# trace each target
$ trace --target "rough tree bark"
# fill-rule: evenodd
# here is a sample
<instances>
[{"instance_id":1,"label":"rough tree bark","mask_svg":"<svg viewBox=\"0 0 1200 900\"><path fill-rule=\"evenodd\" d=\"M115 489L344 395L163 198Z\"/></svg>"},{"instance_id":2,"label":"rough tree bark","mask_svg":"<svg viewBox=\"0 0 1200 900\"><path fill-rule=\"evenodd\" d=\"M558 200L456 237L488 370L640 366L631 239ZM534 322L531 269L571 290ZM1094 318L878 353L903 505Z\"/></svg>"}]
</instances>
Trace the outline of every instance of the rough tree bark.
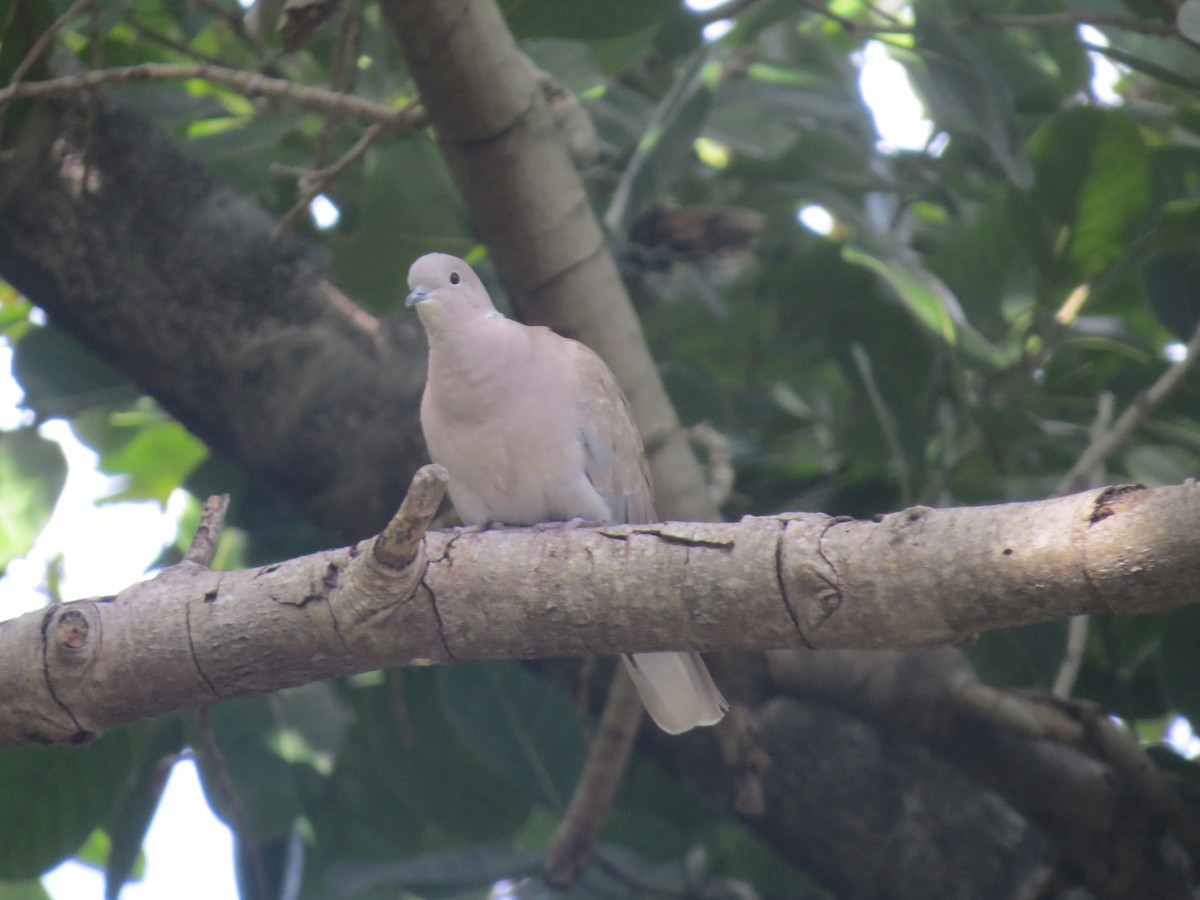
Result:
<instances>
[{"instance_id":1,"label":"rough tree bark","mask_svg":"<svg viewBox=\"0 0 1200 900\"><path fill-rule=\"evenodd\" d=\"M878 523L836 520L819 514L749 517L736 524L675 523L561 531L500 530L476 534L434 533L406 559L378 567L375 541L239 572L212 572L185 561L112 597L53 606L0 624L0 744L83 740L139 718L376 668L488 658L536 658L683 649L922 647L965 641L978 631L1094 611L1135 614L1184 603L1200 581L1200 487L1095 491L1036 503L896 513Z\"/></svg>"},{"instance_id":2,"label":"rough tree bark","mask_svg":"<svg viewBox=\"0 0 1200 900\"><path fill-rule=\"evenodd\" d=\"M272 218L177 151L143 119L117 107L102 104L92 122L85 104L52 100L30 104L17 129L10 120L0 180L0 274L44 309L52 320L135 381L215 451L231 459L322 524L349 538L360 538L380 528L395 509L424 453L416 411L424 375L424 337L409 316L385 326L354 304L330 282L314 249L294 240L271 242Z\"/></svg>"}]
</instances>

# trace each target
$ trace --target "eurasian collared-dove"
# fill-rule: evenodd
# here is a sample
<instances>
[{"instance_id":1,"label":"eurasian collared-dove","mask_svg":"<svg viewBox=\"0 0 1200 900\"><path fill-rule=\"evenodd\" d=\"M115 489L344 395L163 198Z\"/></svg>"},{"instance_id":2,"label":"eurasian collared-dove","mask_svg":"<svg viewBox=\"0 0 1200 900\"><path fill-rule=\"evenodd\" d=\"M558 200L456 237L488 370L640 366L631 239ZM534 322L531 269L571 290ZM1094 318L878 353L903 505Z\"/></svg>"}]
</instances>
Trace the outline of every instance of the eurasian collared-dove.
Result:
<instances>
[{"instance_id":1,"label":"eurasian collared-dove","mask_svg":"<svg viewBox=\"0 0 1200 900\"><path fill-rule=\"evenodd\" d=\"M428 379L421 404L421 421L430 456L450 472L448 490L455 509L466 525L525 525L581 519L588 522L643 523L656 521L648 465L628 404L611 371L593 351L544 327L530 327L504 317L495 308L482 282L465 262L446 254L427 254L410 267L407 305L415 306L429 338ZM673 734L720 721L727 706L698 653L654 652L622 657L653 720L666 732Z\"/></svg>"}]
</instances>

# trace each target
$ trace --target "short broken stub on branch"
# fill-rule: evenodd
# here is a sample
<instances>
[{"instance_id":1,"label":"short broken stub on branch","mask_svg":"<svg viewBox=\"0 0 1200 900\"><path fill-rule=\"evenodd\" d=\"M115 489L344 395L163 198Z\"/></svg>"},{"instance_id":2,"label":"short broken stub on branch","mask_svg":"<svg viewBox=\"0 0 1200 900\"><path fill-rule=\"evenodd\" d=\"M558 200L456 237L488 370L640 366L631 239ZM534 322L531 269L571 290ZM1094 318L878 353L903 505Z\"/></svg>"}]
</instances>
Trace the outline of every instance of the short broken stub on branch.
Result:
<instances>
[{"instance_id":1,"label":"short broken stub on branch","mask_svg":"<svg viewBox=\"0 0 1200 900\"><path fill-rule=\"evenodd\" d=\"M116 595L59 604L0 624L0 746L34 743L86 743L113 727L145 717L202 706L221 699L263 693L312 681L425 658L448 659L438 636L438 622L426 596L413 602L425 567L423 538L445 490L447 475L440 467L428 466L418 472L404 504L382 534L361 544L252 569L225 572L209 570L229 502L228 496L209 498L185 559Z\"/></svg>"},{"instance_id":2,"label":"short broken stub on branch","mask_svg":"<svg viewBox=\"0 0 1200 900\"><path fill-rule=\"evenodd\" d=\"M225 503L212 500L185 560L112 597L77 600L0 623L0 744L85 741L121 723L214 702L379 668L470 659L575 656L668 650L921 647L958 643L976 632L1099 611L1136 614L1192 603L1200 594L1200 488L1194 483L1151 489L1127 485L1042 501L958 509L913 508L867 522L800 513L746 518L736 523L666 523L570 529L496 529L473 533L425 533L447 485L445 470L429 466L418 473L401 509L380 535L355 545L246 570L210 570Z\"/></svg>"}]
</instances>

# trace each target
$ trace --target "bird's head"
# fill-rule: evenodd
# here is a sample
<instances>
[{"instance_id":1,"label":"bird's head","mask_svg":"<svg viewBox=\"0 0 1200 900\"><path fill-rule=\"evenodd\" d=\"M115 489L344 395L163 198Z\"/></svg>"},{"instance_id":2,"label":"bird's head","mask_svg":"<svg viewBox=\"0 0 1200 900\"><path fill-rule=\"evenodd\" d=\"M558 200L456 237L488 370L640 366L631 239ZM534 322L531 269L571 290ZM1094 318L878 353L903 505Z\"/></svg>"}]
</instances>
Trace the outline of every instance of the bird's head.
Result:
<instances>
[{"instance_id":1,"label":"bird's head","mask_svg":"<svg viewBox=\"0 0 1200 900\"><path fill-rule=\"evenodd\" d=\"M415 307L425 327L430 330L448 325L461 320L495 314L496 310L484 285L469 265L460 259L446 254L432 253L421 257L412 264L408 276L409 293L406 299L406 306Z\"/></svg>"}]
</instances>

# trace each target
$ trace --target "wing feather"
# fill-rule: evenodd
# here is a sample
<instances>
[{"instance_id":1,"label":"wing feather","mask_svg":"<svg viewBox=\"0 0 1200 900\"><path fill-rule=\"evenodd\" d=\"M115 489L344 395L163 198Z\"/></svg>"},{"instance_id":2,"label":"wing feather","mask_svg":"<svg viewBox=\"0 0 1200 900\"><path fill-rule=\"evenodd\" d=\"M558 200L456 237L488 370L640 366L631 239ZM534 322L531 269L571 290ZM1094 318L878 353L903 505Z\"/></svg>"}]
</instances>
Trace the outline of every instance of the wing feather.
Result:
<instances>
[{"instance_id":1,"label":"wing feather","mask_svg":"<svg viewBox=\"0 0 1200 900\"><path fill-rule=\"evenodd\" d=\"M610 369L592 350L575 341L568 341L573 373L577 376L576 399L579 415L578 436L584 451L586 475L595 489L609 505L613 522L634 524L657 521L653 500L653 491L649 466L630 406Z\"/></svg>"}]
</instances>

